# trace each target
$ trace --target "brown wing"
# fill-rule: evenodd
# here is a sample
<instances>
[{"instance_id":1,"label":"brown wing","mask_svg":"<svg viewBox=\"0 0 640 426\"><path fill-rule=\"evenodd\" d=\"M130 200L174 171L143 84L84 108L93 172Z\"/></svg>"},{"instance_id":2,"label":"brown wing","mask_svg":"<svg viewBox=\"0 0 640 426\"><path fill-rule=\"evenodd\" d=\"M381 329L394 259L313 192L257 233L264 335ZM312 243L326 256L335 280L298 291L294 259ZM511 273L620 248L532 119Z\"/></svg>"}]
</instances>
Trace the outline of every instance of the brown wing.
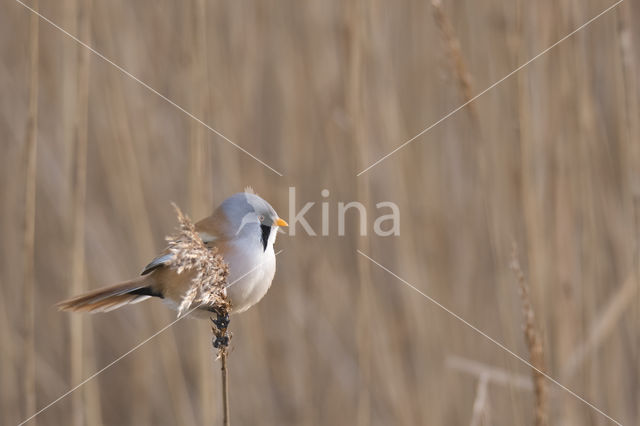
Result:
<instances>
[{"instance_id":1,"label":"brown wing","mask_svg":"<svg viewBox=\"0 0 640 426\"><path fill-rule=\"evenodd\" d=\"M210 248L214 246L216 241L221 240L218 236L222 234L220 230L223 225L224 224L213 215L212 215L196 223L195 227L204 243ZM154 259L148 264L147 264L141 273L141 275L146 275L161 267L166 266L169 262L172 255L166 250Z\"/></svg>"}]
</instances>

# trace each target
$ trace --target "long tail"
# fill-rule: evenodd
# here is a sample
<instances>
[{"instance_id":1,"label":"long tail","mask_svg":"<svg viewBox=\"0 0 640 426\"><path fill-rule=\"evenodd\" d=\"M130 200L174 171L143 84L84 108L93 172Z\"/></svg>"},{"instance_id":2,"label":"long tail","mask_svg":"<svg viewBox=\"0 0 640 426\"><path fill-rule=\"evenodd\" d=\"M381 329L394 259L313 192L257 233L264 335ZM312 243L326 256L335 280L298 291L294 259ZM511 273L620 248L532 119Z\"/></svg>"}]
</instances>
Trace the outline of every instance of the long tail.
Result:
<instances>
[{"instance_id":1,"label":"long tail","mask_svg":"<svg viewBox=\"0 0 640 426\"><path fill-rule=\"evenodd\" d=\"M107 312L121 307L127 304L131 304L140 302L154 296L162 298L162 294L152 289L153 279L151 276L143 276L133 280L106 287L101 288L67 300L59 302L56 306L61 310L65 311L84 312Z\"/></svg>"}]
</instances>

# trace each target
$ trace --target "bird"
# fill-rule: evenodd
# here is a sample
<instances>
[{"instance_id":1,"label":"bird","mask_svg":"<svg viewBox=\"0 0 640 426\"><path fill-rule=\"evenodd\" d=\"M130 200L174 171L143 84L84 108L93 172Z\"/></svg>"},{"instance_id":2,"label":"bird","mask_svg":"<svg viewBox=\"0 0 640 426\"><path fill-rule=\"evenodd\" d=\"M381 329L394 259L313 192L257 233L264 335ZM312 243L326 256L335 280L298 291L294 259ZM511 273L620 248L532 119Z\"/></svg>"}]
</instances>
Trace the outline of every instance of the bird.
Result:
<instances>
[{"instance_id":1,"label":"bird","mask_svg":"<svg viewBox=\"0 0 640 426\"><path fill-rule=\"evenodd\" d=\"M224 200L211 215L196 223L195 228L203 242L210 250L215 248L229 268L226 292L231 305L231 315L244 312L262 299L270 288L276 269L274 246L279 228L288 226L287 222L281 219L270 204L248 188L243 192L237 193ZM58 303L59 310L78 312L108 312L129 304L134 304L153 297L161 298L172 308L177 309L183 297L192 284L193 273L186 271L179 273L170 266L172 252L166 250L144 267L139 277L113 285L103 287ZM213 307L204 305L194 309L194 316L203 318L214 311Z\"/></svg>"}]
</instances>

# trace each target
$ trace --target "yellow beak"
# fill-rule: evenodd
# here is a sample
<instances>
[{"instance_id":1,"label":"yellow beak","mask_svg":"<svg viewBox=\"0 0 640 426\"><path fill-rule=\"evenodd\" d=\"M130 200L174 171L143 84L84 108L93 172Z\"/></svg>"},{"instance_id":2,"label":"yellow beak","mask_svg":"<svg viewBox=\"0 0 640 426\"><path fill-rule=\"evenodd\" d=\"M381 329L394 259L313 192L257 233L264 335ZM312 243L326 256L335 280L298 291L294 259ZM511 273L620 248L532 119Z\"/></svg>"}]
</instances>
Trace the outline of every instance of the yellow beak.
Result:
<instances>
[{"instance_id":1,"label":"yellow beak","mask_svg":"<svg viewBox=\"0 0 640 426\"><path fill-rule=\"evenodd\" d=\"M286 227L288 226L288 223L282 219L281 218L277 218L277 221L276 219L275 223L277 226Z\"/></svg>"}]
</instances>

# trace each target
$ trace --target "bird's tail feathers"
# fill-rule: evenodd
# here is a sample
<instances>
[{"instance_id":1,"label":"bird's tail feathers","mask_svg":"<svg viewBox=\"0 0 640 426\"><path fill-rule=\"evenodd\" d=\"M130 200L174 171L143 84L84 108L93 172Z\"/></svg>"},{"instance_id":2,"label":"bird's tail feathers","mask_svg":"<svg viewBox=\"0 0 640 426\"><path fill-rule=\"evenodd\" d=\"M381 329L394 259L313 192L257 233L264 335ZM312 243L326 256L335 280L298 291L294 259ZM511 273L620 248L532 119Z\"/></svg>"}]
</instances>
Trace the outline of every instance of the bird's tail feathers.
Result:
<instances>
[{"instance_id":1,"label":"bird's tail feathers","mask_svg":"<svg viewBox=\"0 0 640 426\"><path fill-rule=\"evenodd\" d=\"M83 312L107 312L121 307L127 304L137 303L147 299L153 296L162 297L162 295L152 289L153 279L151 276L143 276L136 279L98 289L57 303L57 308L64 311Z\"/></svg>"}]
</instances>

